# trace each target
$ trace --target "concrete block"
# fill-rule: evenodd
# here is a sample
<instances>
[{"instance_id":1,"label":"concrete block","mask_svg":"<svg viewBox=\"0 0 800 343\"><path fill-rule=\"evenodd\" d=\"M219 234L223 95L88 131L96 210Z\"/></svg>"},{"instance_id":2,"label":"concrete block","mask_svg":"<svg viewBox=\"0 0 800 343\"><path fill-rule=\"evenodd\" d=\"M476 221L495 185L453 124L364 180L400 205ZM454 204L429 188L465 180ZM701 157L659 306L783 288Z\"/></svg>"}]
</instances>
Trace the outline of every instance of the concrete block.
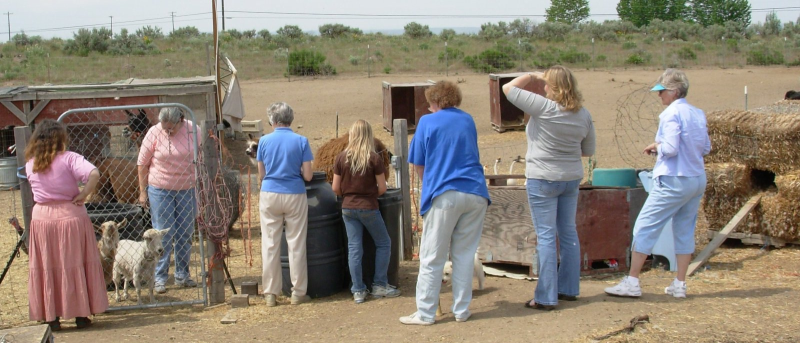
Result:
<instances>
[{"instance_id":1,"label":"concrete block","mask_svg":"<svg viewBox=\"0 0 800 343\"><path fill-rule=\"evenodd\" d=\"M259 286L257 281L244 281L241 285L241 294L243 294L255 296L259 294Z\"/></svg>"},{"instance_id":2,"label":"concrete block","mask_svg":"<svg viewBox=\"0 0 800 343\"><path fill-rule=\"evenodd\" d=\"M231 307L234 308L245 308L249 306L249 296L245 294L239 294L237 295L233 295L231 299Z\"/></svg>"}]
</instances>

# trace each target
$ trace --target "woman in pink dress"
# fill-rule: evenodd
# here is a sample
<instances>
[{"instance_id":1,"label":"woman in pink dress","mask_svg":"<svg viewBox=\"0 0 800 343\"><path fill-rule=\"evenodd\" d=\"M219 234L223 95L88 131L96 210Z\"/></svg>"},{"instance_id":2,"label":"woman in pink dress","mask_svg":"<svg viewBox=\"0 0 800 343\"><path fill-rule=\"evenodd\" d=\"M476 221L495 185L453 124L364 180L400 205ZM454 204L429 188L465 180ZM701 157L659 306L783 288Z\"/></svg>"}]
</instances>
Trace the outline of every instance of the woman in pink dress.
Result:
<instances>
[{"instance_id":1,"label":"woman in pink dress","mask_svg":"<svg viewBox=\"0 0 800 343\"><path fill-rule=\"evenodd\" d=\"M65 126L53 120L43 120L37 124L25 152L27 177L31 187L35 203L30 226L29 256L29 283L28 287L29 315L31 320L47 322L55 332L61 329L60 318L75 318L76 326L80 329L91 325L90 315L107 311L108 302L102 268L96 245L95 233L84 204L86 197L96 188L100 175L96 167L79 154L67 150L68 140ZM78 186L79 182L84 184L82 191Z\"/></svg>"}]
</instances>

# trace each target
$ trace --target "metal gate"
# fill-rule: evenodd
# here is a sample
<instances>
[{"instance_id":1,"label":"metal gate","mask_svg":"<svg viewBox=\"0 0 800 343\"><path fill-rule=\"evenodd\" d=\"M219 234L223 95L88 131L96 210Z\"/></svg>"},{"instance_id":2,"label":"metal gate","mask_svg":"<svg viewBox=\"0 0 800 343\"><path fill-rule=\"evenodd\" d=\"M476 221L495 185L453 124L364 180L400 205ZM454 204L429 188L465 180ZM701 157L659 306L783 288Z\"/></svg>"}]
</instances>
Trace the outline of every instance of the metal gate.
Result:
<instances>
[{"instance_id":1,"label":"metal gate","mask_svg":"<svg viewBox=\"0 0 800 343\"><path fill-rule=\"evenodd\" d=\"M203 230L198 230L198 168L200 168L197 140L203 137L191 108L179 103L152 104L72 109L61 114L57 120L66 125L70 142L68 149L81 154L102 173L96 192L87 199L87 210L97 232L97 237L101 239L103 223L112 221L116 223L119 240L117 247L105 251L117 251L102 256L104 272L106 274L110 311L182 305L208 304L206 278ZM170 131L160 129L148 130L159 123L159 111L170 108L178 109L184 119ZM148 180L147 201L141 205L137 160L145 161ZM158 276L153 269L139 275L132 275L137 265L154 257ZM158 257L159 247L163 248L162 256L169 256L166 263ZM151 288L155 288L154 301L150 301ZM123 296L126 284L128 289L128 297Z\"/></svg>"}]
</instances>

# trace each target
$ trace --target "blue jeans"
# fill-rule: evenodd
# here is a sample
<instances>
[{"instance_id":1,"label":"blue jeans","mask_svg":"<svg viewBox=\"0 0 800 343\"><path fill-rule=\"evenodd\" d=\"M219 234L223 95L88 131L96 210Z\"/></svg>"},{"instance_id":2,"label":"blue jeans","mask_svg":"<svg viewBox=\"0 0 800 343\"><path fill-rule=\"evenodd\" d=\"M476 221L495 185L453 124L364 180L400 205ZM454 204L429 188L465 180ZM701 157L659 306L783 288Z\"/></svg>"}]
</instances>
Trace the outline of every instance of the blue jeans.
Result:
<instances>
[{"instance_id":1,"label":"blue jeans","mask_svg":"<svg viewBox=\"0 0 800 343\"><path fill-rule=\"evenodd\" d=\"M388 285L388 278L387 274L391 256L391 241L386 227L379 210L342 209L342 217L345 224L348 240L348 262L352 283L351 292L358 292L366 290L362 275L363 239L364 228L369 233L375 243L376 250L375 255L375 272L373 285L379 285L385 287Z\"/></svg>"},{"instance_id":2,"label":"blue jeans","mask_svg":"<svg viewBox=\"0 0 800 343\"><path fill-rule=\"evenodd\" d=\"M423 321L434 322L436 309L439 303L444 265L449 252L452 263L453 271L451 276L453 300L452 312L456 318L468 318L470 313L468 308L472 299L472 283L474 268L474 257L480 241L485 216L489 201L481 196L449 190L434 198L431 207L423 216L424 223L419 255L420 264L416 290L417 314Z\"/></svg>"},{"instance_id":3,"label":"blue jeans","mask_svg":"<svg viewBox=\"0 0 800 343\"><path fill-rule=\"evenodd\" d=\"M580 246L576 229L576 215L580 180L568 181L549 181L541 179L527 179L527 190L533 223L537 234L538 280L534 295L535 302L544 305L556 305L558 294L573 296L579 295L580 270ZM556 243L557 238L559 244L557 250Z\"/></svg>"},{"instance_id":4,"label":"blue jeans","mask_svg":"<svg viewBox=\"0 0 800 343\"><path fill-rule=\"evenodd\" d=\"M164 251L156 266L155 284L165 285L168 278L168 274L173 249L175 257L175 281L182 281L189 278L189 264L191 255L192 237L194 230L194 221L196 214L195 189L183 190L167 190L149 186L147 190L150 203L150 209L153 227L158 230L169 229L168 233L164 235L162 240Z\"/></svg>"}]
</instances>

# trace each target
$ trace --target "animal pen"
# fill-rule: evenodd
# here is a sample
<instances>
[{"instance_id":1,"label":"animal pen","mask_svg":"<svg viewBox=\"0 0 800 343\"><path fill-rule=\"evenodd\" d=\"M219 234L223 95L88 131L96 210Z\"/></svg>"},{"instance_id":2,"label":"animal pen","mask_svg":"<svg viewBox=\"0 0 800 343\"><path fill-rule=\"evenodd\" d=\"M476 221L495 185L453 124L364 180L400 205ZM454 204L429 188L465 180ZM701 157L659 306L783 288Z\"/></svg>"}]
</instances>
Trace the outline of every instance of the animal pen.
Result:
<instances>
[{"instance_id":1,"label":"animal pen","mask_svg":"<svg viewBox=\"0 0 800 343\"><path fill-rule=\"evenodd\" d=\"M185 118L196 124L198 129L189 128L192 142L205 142L198 150L196 143L174 149L188 149L193 157L191 169L179 172L196 175L195 202L177 210L197 213L195 230L191 240L190 276L198 281L198 288L173 287L174 263L170 268L166 294L157 294L153 303L149 301L147 288L142 286L141 298L115 299L114 283L107 280L110 310L145 308L165 306L220 303L225 301L225 281L222 261L227 250L227 230L239 215L239 189L238 172L229 171L221 162L218 131L224 128L218 124L215 100L217 89L212 76L184 79L158 80L130 80L115 84L27 87L0 90L0 127L13 127L14 141L4 140L3 151L16 142L16 165L24 166L25 161L23 151L36 123L45 119L56 119L66 124L70 143L68 149L82 155L99 169L101 176L97 191L88 198L86 207L93 224L97 226L107 221L126 221L127 225L119 228L119 239L140 241L145 230L151 227L149 211L139 205L137 158L143 137L149 127L158 123L158 110L167 107L180 107ZM21 257L10 270L19 277L15 286L13 276L0 286L0 293L6 295L0 301L0 326L27 320L27 292L24 278L27 274L27 261ZM22 167L18 167L22 213L26 230L30 225L33 197ZM119 284L120 292L127 283L129 289L139 288L130 280ZM231 120L238 124L242 115L241 111ZM119 250L116 256L122 256L129 252Z\"/></svg>"}]
</instances>

